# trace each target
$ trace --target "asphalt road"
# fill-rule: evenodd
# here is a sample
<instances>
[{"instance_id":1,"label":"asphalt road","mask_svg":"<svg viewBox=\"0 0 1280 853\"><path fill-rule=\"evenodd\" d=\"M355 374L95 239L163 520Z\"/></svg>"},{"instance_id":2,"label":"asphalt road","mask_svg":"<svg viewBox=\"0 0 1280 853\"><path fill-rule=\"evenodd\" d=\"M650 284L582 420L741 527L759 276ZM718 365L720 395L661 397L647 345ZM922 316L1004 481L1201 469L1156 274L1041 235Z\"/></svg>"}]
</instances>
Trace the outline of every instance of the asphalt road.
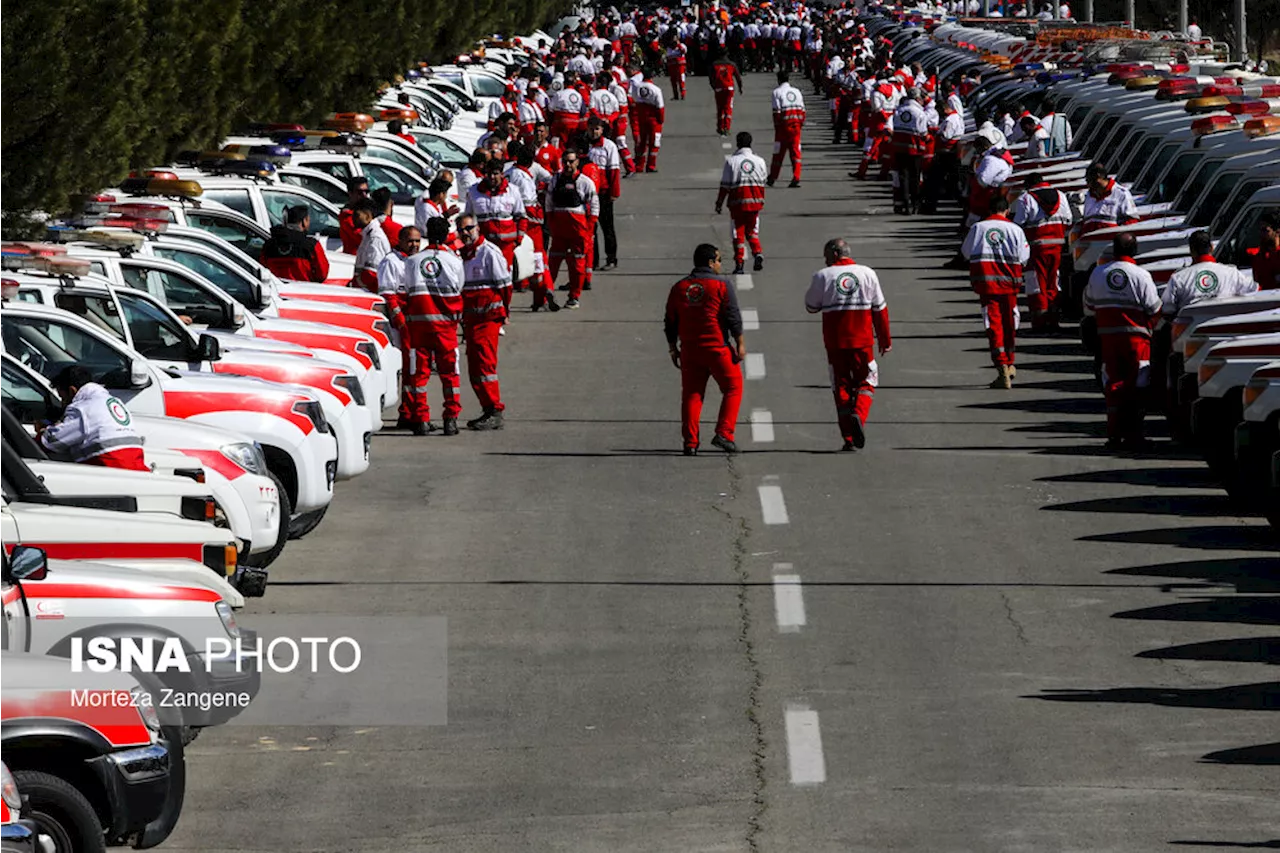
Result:
<instances>
[{"instance_id":1,"label":"asphalt road","mask_svg":"<svg viewBox=\"0 0 1280 853\"><path fill-rule=\"evenodd\" d=\"M963 277L938 269L954 247L953 220L894 217L887 184L859 185L845 178L855 155L829 146L825 111L811 98L803 188L770 190L761 227L768 264L739 295L759 320L746 342L764 361L764 375L748 381L737 457L679 455L678 374L669 364L659 318L669 285L688 270L694 244L714 240L729 254L728 218L711 215L723 155L705 79L692 78L688 101L669 103L659 173L626 180L619 210L622 268L600 275L578 313L516 314L500 351L508 429L448 439L379 434L370 473L342 487L325 523L276 564L267 598L249 603L242 622L264 613L446 616L449 627L449 725L429 728L219 728L191 745L187 808L167 849L283 851L1023 851L1122 851L1275 846L1280 837L1276 674L1279 610L1276 543L1260 519L1237 517L1200 462L1175 452L1122 460L1102 453L1102 404L1081 349L1069 340L1026 340L1014 392L993 391L977 305ZM850 238L857 259L878 269L890 307L895 347L884 359L865 451L841 455L818 321L803 311L803 293L830 236ZM771 148L768 77L751 76L733 125L756 132L766 160ZM773 430L747 423L755 410L766 411Z\"/></svg>"}]
</instances>

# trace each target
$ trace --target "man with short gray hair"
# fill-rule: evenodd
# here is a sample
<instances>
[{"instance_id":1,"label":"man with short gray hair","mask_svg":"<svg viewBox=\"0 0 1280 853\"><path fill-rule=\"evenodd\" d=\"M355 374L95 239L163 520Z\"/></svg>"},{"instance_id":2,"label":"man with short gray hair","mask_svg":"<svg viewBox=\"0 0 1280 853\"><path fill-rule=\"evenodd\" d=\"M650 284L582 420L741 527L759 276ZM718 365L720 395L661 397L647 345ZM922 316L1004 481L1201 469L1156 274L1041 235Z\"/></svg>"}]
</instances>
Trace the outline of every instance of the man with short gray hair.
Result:
<instances>
[{"instance_id":1,"label":"man with short gray hair","mask_svg":"<svg viewBox=\"0 0 1280 853\"><path fill-rule=\"evenodd\" d=\"M878 379L876 348L882 356L892 349L887 305L876 273L869 267L858 264L852 259L850 249L845 239L835 238L824 245L825 267L814 273L805 301L807 312L823 314L823 339L830 367L831 382L843 442L842 451L852 451L865 445L865 425Z\"/></svg>"}]
</instances>

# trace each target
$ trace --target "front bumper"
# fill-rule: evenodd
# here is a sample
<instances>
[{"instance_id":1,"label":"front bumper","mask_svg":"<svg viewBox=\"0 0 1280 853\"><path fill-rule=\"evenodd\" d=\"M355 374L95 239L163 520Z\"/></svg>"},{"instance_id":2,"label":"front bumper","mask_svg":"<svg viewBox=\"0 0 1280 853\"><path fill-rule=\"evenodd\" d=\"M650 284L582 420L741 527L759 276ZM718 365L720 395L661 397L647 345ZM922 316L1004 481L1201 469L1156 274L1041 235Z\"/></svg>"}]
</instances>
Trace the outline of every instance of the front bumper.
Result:
<instances>
[{"instance_id":1,"label":"front bumper","mask_svg":"<svg viewBox=\"0 0 1280 853\"><path fill-rule=\"evenodd\" d=\"M105 827L107 838L119 843L147 830L149 825L165 816L171 797L171 775L172 761L169 742L162 739L149 746L109 753L86 762L93 768L102 784L108 800L110 821Z\"/></svg>"},{"instance_id":2,"label":"front bumper","mask_svg":"<svg viewBox=\"0 0 1280 853\"><path fill-rule=\"evenodd\" d=\"M0 853L36 853L42 849L38 844L38 837L34 823L27 819L3 824L0 828Z\"/></svg>"},{"instance_id":3,"label":"front bumper","mask_svg":"<svg viewBox=\"0 0 1280 853\"><path fill-rule=\"evenodd\" d=\"M294 513L301 514L316 511L326 506L331 502L333 494L333 482L336 477L338 445L333 432L313 430L305 438L301 446L296 451L295 464L297 468L298 493L294 508Z\"/></svg>"},{"instance_id":4,"label":"front bumper","mask_svg":"<svg viewBox=\"0 0 1280 853\"><path fill-rule=\"evenodd\" d=\"M367 471L369 466L368 448L365 443L365 437L371 430L368 408L353 404L346 405L337 421L332 421L338 445L338 463L336 473L336 480L349 480Z\"/></svg>"}]
</instances>

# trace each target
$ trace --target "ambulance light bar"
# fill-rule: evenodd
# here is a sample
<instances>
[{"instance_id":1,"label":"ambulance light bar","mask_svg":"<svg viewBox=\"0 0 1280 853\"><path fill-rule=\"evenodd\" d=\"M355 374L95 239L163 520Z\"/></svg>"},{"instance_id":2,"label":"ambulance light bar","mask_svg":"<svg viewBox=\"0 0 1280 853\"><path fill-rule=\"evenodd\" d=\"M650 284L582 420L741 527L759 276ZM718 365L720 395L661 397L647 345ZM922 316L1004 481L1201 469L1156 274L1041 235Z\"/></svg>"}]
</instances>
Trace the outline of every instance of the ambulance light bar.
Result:
<instances>
[{"instance_id":1,"label":"ambulance light bar","mask_svg":"<svg viewBox=\"0 0 1280 853\"><path fill-rule=\"evenodd\" d=\"M287 165L291 159L291 150L286 144L265 144L263 145L230 145L224 147L223 152L238 153L250 159L268 162L274 165Z\"/></svg>"},{"instance_id":2,"label":"ambulance light bar","mask_svg":"<svg viewBox=\"0 0 1280 853\"><path fill-rule=\"evenodd\" d=\"M332 115L321 122L321 127L327 129L336 131L362 133L370 129L375 122L372 116L367 114L351 112L340 112Z\"/></svg>"},{"instance_id":3,"label":"ambulance light bar","mask_svg":"<svg viewBox=\"0 0 1280 853\"><path fill-rule=\"evenodd\" d=\"M1243 130L1245 136L1249 138L1255 138L1271 136L1280 133L1280 115L1269 115L1261 117L1253 118L1246 121Z\"/></svg>"},{"instance_id":4,"label":"ambulance light bar","mask_svg":"<svg viewBox=\"0 0 1280 853\"><path fill-rule=\"evenodd\" d=\"M355 133L346 133L320 139L319 147L324 150L359 157L367 150L367 144L363 137Z\"/></svg>"},{"instance_id":5,"label":"ambulance light bar","mask_svg":"<svg viewBox=\"0 0 1280 853\"><path fill-rule=\"evenodd\" d=\"M0 264L5 270L16 271L42 272L53 275L78 277L88 275L90 271L90 261L63 256L57 257L38 256L19 254L12 254L6 249L0 255Z\"/></svg>"},{"instance_id":6,"label":"ambulance light bar","mask_svg":"<svg viewBox=\"0 0 1280 853\"><path fill-rule=\"evenodd\" d=\"M1186 102L1185 111L1190 114L1200 114L1224 110L1231 101L1225 96L1202 96L1201 97L1193 98Z\"/></svg>"},{"instance_id":7,"label":"ambulance light bar","mask_svg":"<svg viewBox=\"0 0 1280 853\"><path fill-rule=\"evenodd\" d=\"M408 121L417 121L420 117L416 110L405 108L388 108L380 111L379 116L380 120L385 121L399 120Z\"/></svg>"},{"instance_id":8,"label":"ambulance light bar","mask_svg":"<svg viewBox=\"0 0 1280 853\"><path fill-rule=\"evenodd\" d=\"M1191 123L1191 131L1194 136L1202 136L1226 130L1238 129L1239 125L1234 116L1227 114L1214 114L1197 119Z\"/></svg>"},{"instance_id":9,"label":"ambulance light bar","mask_svg":"<svg viewBox=\"0 0 1280 853\"><path fill-rule=\"evenodd\" d=\"M197 181L164 178L158 177L127 178L121 185L122 190L131 195L181 198L186 199L194 199L203 194L203 189Z\"/></svg>"},{"instance_id":10,"label":"ambulance light bar","mask_svg":"<svg viewBox=\"0 0 1280 853\"><path fill-rule=\"evenodd\" d=\"M111 228L77 228L65 226L51 226L46 233L46 237L49 241L65 243L76 242L88 243L112 250L128 252L137 251L145 242L145 237L135 232Z\"/></svg>"}]
</instances>

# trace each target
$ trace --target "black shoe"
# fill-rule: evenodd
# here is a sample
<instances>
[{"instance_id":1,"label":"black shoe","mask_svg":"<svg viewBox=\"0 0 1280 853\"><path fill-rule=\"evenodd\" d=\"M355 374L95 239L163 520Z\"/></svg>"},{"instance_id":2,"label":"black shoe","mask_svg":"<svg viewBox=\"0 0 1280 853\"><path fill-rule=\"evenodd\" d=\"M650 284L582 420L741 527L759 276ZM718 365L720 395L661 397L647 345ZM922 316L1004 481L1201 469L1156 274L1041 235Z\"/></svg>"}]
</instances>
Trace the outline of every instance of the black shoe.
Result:
<instances>
[{"instance_id":1,"label":"black shoe","mask_svg":"<svg viewBox=\"0 0 1280 853\"><path fill-rule=\"evenodd\" d=\"M793 179L788 185L789 188L799 188L801 185L799 179Z\"/></svg>"},{"instance_id":2,"label":"black shoe","mask_svg":"<svg viewBox=\"0 0 1280 853\"><path fill-rule=\"evenodd\" d=\"M766 180L766 186L771 187L773 187L775 183L775 179L771 177Z\"/></svg>"},{"instance_id":3,"label":"black shoe","mask_svg":"<svg viewBox=\"0 0 1280 853\"><path fill-rule=\"evenodd\" d=\"M753 262L753 271L758 272L762 270L764 265L764 255L755 255Z\"/></svg>"},{"instance_id":4,"label":"black shoe","mask_svg":"<svg viewBox=\"0 0 1280 853\"><path fill-rule=\"evenodd\" d=\"M718 447L728 454L736 454L738 449L735 443L718 435L712 439L712 445Z\"/></svg>"},{"instance_id":5,"label":"black shoe","mask_svg":"<svg viewBox=\"0 0 1280 853\"><path fill-rule=\"evenodd\" d=\"M552 294L548 293L546 299L546 308L553 313L559 311L562 306L557 302Z\"/></svg>"},{"instance_id":6,"label":"black shoe","mask_svg":"<svg viewBox=\"0 0 1280 853\"><path fill-rule=\"evenodd\" d=\"M407 429L412 426L412 422L407 417L399 416L394 429Z\"/></svg>"},{"instance_id":7,"label":"black shoe","mask_svg":"<svg viewBox=\"0 0 1280 853\"><path fill-rule=\"evenodd\" d=\"M568 292L570 289L570 285L566 283L566 284L559 286L557 289L562 292Z\"/></svg>"},{"instance_id":8,"label":"black shoe","mask_svg":"<svg viewBox=\"0 0 1280 853\"><path fill-rule=\"evenodd\" d=\"M614 259L608 259L603 269L608 270L613 269L618 267L619 263L617 259L613 258Z\"/></svg>"},{"instance_id":9,"label":"black shoe","mask_svg":"<svg viewBox=\"0 0 1280 853\"><path fill-rule=\"evenodd\" d=\"M685 447L683 450L683 456L698 456L698 448L694 447Z\"/></svg>"},{"instance_id":10,"label":"black shoe","mask_svg":"<svg viewBox=\"0 0 1280 853\"><path fill-rule=\"evenodd\" d=\"M578 299L573 298L569 298L564 304L563 308L570 310L575 310L580 307L580 303Z\"/></svg>"},{"instance_id":11,"label":"black shoe","mask_svg":"<svg viewBox=\"0 0 1280 853\"><path fill-rule=\"evenodd\" d=\"M443 436L456 436L459 432L456 418L445 418L443 422Z\"/></svg>"},{"instance_id":12,"label":"black shoe","mask_svg":"<svg viewBox=\"0 0 1280 853\"><path fill-rule=\"evenodd\" d=\"M741 275L745 273L745 268L743 263L739 262L735 266L733 270L733 275Z\"/></svg>"},{"instance_id":13,"label":"black shoe","mask_svg":"<svg viewBox=\"0 0 1280 853\"><path fill-rule=\"evenodd\" d=\"M592 290L592 283L589 279L588 281L584 282L582 290L587 291Z\"/></svg>"},{"instance_id":14,"label":"black shoe","mask_svg":"<svg viewBox=\"0 0 1280 853\"><path fill-rule=\"evenodd\" d=\"M1111 437L1106 440L1104 447L1107 451L1117 452L1121 450L1123 446L1122 441L1118 438Z\"/></svg>"},{"instance_id":15,"label":"black shoe","mask_svg":"<svg viewBox=\"0 0 1280 853\"><path fill-rule=\"evenodd\" d=\"M853 418L851 436L853 445L857 448L862 449L865 445L866 441L864 428L858 419L855 417Z\"/></svg>"},{"instance_id":16,"label":"black shoe","mask_svg":"<svg viewBox=\"0 0 1280 853\"><path fill-rule=\"evenodd\" d=\"M957 255L942 265L942 268L952 270L969 270L969 262L961 256Z\"/></svg>"},{"instance_id":17,"label":"black shoe","mask_svg":"<svg viewBox=\"0 0 1280 853\"><path fill-rule=\"evenodd\" d=\"M503 413L494 411L495 412L487 412L479 418L469 421L467 425L469 429L478 431L499 430L503 429L504 425L504 417Z\"/></svg>"},{"instance_id":18,"label":"black shoe","mask_svg":"<svg viewBox=\"0 0 1280 853\"><path fill-rule=\"evenodd\" d=\"M421 423L415 423L410 426L413 436L427 436L431 430L429 424Z\"/></svg>"},{"instance_id":19,"label":"black shoe","mask_svg":"<svg viewBox=\"0 0 1280 853\"><path fill-rule=\"evenodd\" d=\"M852 441L846 440L843 444L841 448L841 452L853 452L855 449L854 445Z\"/></svg>"}]
</instances>

